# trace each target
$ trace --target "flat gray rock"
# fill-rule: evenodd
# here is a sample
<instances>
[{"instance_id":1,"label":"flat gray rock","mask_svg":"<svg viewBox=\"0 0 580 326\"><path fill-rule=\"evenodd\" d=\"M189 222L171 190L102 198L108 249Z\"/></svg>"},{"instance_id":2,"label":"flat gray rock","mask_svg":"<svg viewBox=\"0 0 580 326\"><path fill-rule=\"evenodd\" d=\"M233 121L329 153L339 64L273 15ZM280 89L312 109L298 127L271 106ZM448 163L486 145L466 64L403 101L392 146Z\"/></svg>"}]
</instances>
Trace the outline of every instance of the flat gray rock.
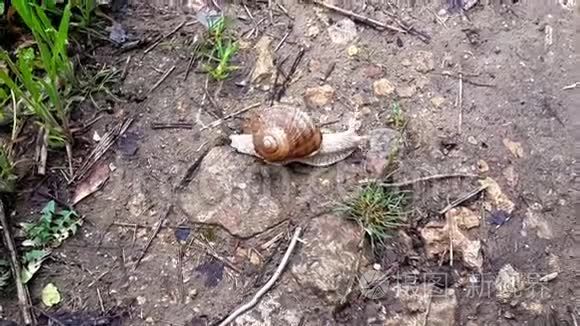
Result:
<instances>
[{"instance_id":1,"label":"flat gray rock","mask_svg":"<svg viewBox=\"0 0 580 326\"><path fill-rule=\"evenodd\" d=\"M222 226L235 236L248 237L264 231L288 217L284 208L295 199L295 192L289 172L285 168L264 164L254 157L237 153L227 146L213 148L202 161L192 182L178 196L178 204L191 221L197 223L217 224Z\"/></svg>"},{"instance_id":2,"label":"flat gray rock","mask_svg":"<svg viewBox=\"0 0 580 326\"><path fill-rule=\"evenodd\" d=\"M339 216L331 215L324 215L311 221L302 238L305 242L299 250L294 260L291 271L299 285L324 299L332 304L338 303L349 287L349 283L355 272L358 253L358 244L362 236L359 227Z\"/></svg>"}]
</instances>

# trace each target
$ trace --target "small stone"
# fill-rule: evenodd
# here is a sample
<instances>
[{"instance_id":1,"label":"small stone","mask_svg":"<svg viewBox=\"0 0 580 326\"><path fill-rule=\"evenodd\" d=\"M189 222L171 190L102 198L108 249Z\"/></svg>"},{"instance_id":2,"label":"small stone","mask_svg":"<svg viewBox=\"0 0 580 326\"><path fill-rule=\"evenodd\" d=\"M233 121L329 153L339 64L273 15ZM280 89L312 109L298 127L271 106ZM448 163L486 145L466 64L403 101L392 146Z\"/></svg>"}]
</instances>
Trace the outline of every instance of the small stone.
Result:
<instances>
[{"instance_id":1,"label":"small stone","mask_svg":"<svg viewBox=\"0 0 580 326\"><path fill-rule=\"evenodd\" d=\"M397 88L397 95L401 98L409 98L413 97L416 91L416 88L413 86L405 86L403 87Z\"/></svg>"},{"instance_id":2,"label":"small stone","mask_svg":"<svg viewBox=\"0 0 580 326\"><path fill-rule=\"evenodd\" d=\"M553 239L553 234L552 229L547 221L541 214L541 207L532 207L527 209L526 216L522 224L522 236L528 236L528 230L535 230L538 237L542 239Z\"/></svg>"},{"instance_id":3,"label":"small stone","mask_svg":"<svg viewBox=\"0 0 580 326\"><path fill-rule=\"evenodd\" d=\"M311 59L308 63L307 67L309 72L319 72L321 69L321 62L317 60L313 59Z\"/></svg>"},{"instance_id":4,"label":"small stone","mask_svg":"<svg viewBox=\"0 0 580 326\"><path fill-rule=\"evenodd\" d=\"M498 273L497 277L495 281L496 296L501 303L507 303L518 291L522 290L525 286L524 282L520 273L515 270L510 264L507 264L502 267Z\"/></svg>"},{"instance_id":5,"label":"small stone","mask_svg":"<svg viewBox=\"0 0 580 326\"><path fill-rule=\"evenodd\" d=\"M388 80L383 78L383 79L376 80L373 84L373 89L376 96L388 96L392 95L395 91L395 87L393 83Z\"/></svg>"},{"instance_id":6,"label":"small stone","mask_svg":"<svg viewBox=\"0 0 580 326\"><path fill-rule=\"evenodd\" d=\"M381 265L377 263L376 263L374 264L373 265L373 269L377 271L381 270Z\"/></svg>"},{"instance_id":7,"label":"small stone","mask_svg":"<svg viewBox=\"0 0 580 326\"><path fill-rule=\"evenodd\" d=\"M477 167L479 172L484 173L489 171L489 166L487 162L483 160L479 160L477 163Z\"/></svg>"},{"instance_id":8,"label":"small stone","mask_svg":"<svg viewBox=\"0 0 580 326\"><path fill-rule=\"evenodd\" d=\"M420 76L416 78L414 83L417 88L417 89L422 90L428 85L430 81L427 77L423 76Z\"/></svg>"},{"instance_id":9,"label":"small stone","mask_svg":"<svg viewBox=\"0 0 580 326\"><path fill-rule=\"evenodd\" d=\"M335 95L335 90L329 85L322 85L324 86L313 87L307 89L304 95L304 100L306 104L309 108L321 108L326 106L332 102Z\"/></svg>"},{"instance_id":10,"label":"small stone","mask_svg":"<svg viewBox=\"0 0 580 326\"><path fill-rule=\"evenodd\" d=\"M369 148L366 155L366 168L368 172L377 177L380 177L385 171L389 162L388 159L392 152L397 150L398 132L388 128L381 128L379 129L371 130L368 135L369 139Z\"/></svg>"},{"instance_id":11,"label":"small stone","mask_svg":"<svg viewBox=\"0 0 580 326\"><path fill-rule=\"evenodd\" d=\"M455 293L455 289L447 289L440 294L431 294L432 300L428 311L429 311L426 321L425 325L436 326L442 326L455 325L456 323L455 314L458 302Z\"/></svg>"},{"instance_id":12,"label":"small stone","mask_svg":"<svg viewBox=\"0 0 580 326\"><path fill-rule=\"evenodd\" d=\"M366 78L373 79L381 78L384 74L383 68L379 65L371 64L364 68L364 73L366 77Z\"/></svg>"},{"instance_id":13,"label":"small stone","mask_svg":"<svg viewBox=\"0 0 580 326\"><path fill-rule=\"evenodd\" d=\"M479 181L481 186L485 186L486 197L489 201L488 206L493 206L492 208L496 210L502 210L509 215L514 211L515 205L509 198L508 196L504 194L501 188L494 179L488 177Z\"/></svg>"},{"instance_id":14,"label":"small stone","mask_svg":"<svg viewBox=\"0 0 580 326\"><path fill-rule=\"evenodd\" d=\"M346 44L354 40L357 36L357 31L355 23L351 20L347 18L343 18L345 19L340 20L336 23L332 25L328 28L328 31L331 41L336 44Z\"/></svg>"},{"instance_id":15,"label":"small stone","mask_svg":"<svg viewBox=\"0 0 580 326\"><path fill-rule=\"evenodd\" d=\"M469 229L480 226L480 217L467 207L458 207L452 209L447 212L446 216L449 218L454 218L457 224L460 228Z\"/></svg>"},{"instance_id":16,"label":"small stone","mask_svg":"<svg viewBox=\"0 0 580 326\"><path fill-rule=\"evenodd\" d=\"M444 98L440 96L434 96L431 100L432 105L436 108L439 109L442 107L445 102L445 98Z\"/></svg>"},{"instance_id":17,"label":"small stone","mask_svg":"<svg viewBox=\"0 0 580 326\"><path fill-rule=\"evenodd\" d=\"M369 106L365 106L361 108L361 114L365 116L370 116L368 115L372 114L372 111Z\"/></svg>"},{"instance_id":18,"label":"small stone","mask_svg":"<svg viewBox=\"0 0 580 326\"><path fill-rule=\"evenodd\" d=\"M193 299L194 298L196 297L198 293L197 289L193 289L189 291L188 296Z\"/></svg>"},{"instance_id":19,"label":"small stone","mask_svg":"<svg viewBox=\"0 0 580 326\"><path fill-rule=\"evenodd\" d=\"M522 158L524 155L524 151L522 146L521 143L512 141L509 139L505 138L504 140L503 138L503 143L514 156L514 157L518 158Z\"/></svg>"},{"instance_id":20,"label":"small stone","mask_svg":"<svg viewBox=\"0 0 580 326\"><path fill-rule=\"evenodd\" d=\"M414 59L415 64L415 68L418 72L425 73L429 72L433 70L434 70L435 65L435 61L432 53L427 51L418 51L415 56Z\"/></svg>"},{"instance_id":21,"label":"small stone","mask_svg":"<svg viewBox=\"0 0 580 326\"><path fill-rule=\"evenodd\" d=\"M320 29L317 25L313 25L309 27L308 28L306 32L306 36L310 38L313 38L319 35L320 33Z\"/></svg>"},{"instance_id":22,"label":"small stone","mask_svg":"<svg viewBox=\"0 0 580 326\"><path fill-rule=\"evenodd\" d=\"M140 305L144 305L146 302L147 301L145 297L141 296L139 296L135 299L137 299L137 303Z\"/></svg>"},{"instance_id":23,"label":"small stone","mask_svg":"<svg viewBox=\"0 0 580 326\"><path fill-rule=\"evenodd\" d=\"M359 49L354 45L352 45L347 48L347 54L352 57L358 55L359 51Z\"/></svg>"},{"instance_id":24,"label":"small stone","mask_svg":"<svg viewBox=\"0 0 580 326\"><path fill-rule=\"evenodd\" d=\"M514 187L517 185L519 177L513 165L509 165L503 172L503 175L507 181L508 185L512 187Z\"/></svg>"},{"instance_id":25,"label":"small stone","mask_svg":"<svg viewBox=\"0 0 580 326\"><path fill-rule=\"evenodd\" d=\"M514 319L515 317L515 315L509 311L507 311L504 313L504 317L507 319Z\"/></svg>"},{"instance_id":26,"label":"small stone","mask_svg":"<svg viewBox=\"0 0 580 326\"><path fill-rule=\"evenodd\" d=\"M412 65L411 61L408 59L406 58L401 61L401 65L405 67L408 67Z\"/></svg>"},{"instance_id":27,"label":"small stone","mask_svg":"<svg viewBox=\"0 0 580 326\"><path fill-rule=\"evenodd\" d=\"M257 57L254 69L252 73L251 78L252 83L257 84L269 84L273 78L274 66L274 57L273 52L271 46L273 39L268 36L263 36L256 44L254 47L257 53Z\"/></svg>"},{"instance_id":28,"label":"small stone","mask_svg":"<svg viewBox=\"0 0 580 326\"><path fill-rule=\"evenodd\" d=\"M468 142L469 143L473 145L477 145L478 143L477 139L473 136L469 136L467 140Z\"/></svg>"},{"instance_id":29,"label":"small stone","mask_svg":"<svg viewBox=\"0 0 580 326\"><path fill-rule=\"evenodd\" d=\"M539 279L540 282L549 282L555 279L556 279L559 274L558 272L553 272L555 273L551 273L544 276Z\"/></svg>"},{"instance_id":30,"label":"small stone","mask_svg":"<svg viewBox=\"0 0 580 326\"><path fill-rule=\"evenodd\" d=\"M155 320L150 316L145 319L146 322L151 324L155 323Z\"/></svg>"}]
</instances>

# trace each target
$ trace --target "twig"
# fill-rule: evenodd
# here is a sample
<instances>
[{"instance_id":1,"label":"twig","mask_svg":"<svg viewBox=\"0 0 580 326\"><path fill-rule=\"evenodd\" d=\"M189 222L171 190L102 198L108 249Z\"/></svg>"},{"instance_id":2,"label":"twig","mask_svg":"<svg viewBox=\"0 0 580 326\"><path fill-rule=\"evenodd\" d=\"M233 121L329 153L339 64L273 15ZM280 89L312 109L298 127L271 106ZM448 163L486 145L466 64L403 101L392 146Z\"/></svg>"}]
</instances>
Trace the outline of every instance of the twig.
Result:
<instances>
[{"instance_id":1,"label":"twig","mask_svg":"<svg viewBox=\"0 0 580 326\"><path fill-rule=\"evenodd\" d=\"M462 107L463 89L463 77L462 73L459 73L459 83L458 102L459 111L458 126L458 131L460 135L462 132L463 109Z\"/></svg>"},{"instance_id":2,"label":"twig","mask_svg":"<svg viewBox=\"0 0 580 326\"><path fill-rule=\"evenodd\" d=\"M158 129L192 129L193 127L193 123L184 122L166 123L155 122L151 124L151 128L155 130Z\"/></svg>"},{"instance_id":3,"label":"twig","mask_svg":"<svg viewBox=\"0 0 580 326\"><path fill-rule=\"evenodd\" d=\"M274 52L276 52L280 49L291 33L292 31L292 25L289 25L287 33L286 33L277 45L274 50Z\"/></svg>"},{"instance_id":4,"label":"twig","mask_svg":"<svg viewBox=\"0 0 580 326\"><path fill-rule=\"evenodd\" d=\"M403 33L407 33L407 31L392 25L386 24L376 20L344 9L333 5L327 4L321 1L317 0L312 0L312 2L316 4L331 10L335 11L352 19L359 22L375 28L387 29L398 32Z\"/></svg>"},{"instance_id":5,"label":"twig","mask_svg":"<svg viewBox=\"0 0 580 326\"><path fill-rule=\"evenodd\" d=\"M94 165L108 150L116 141L128 128L134 119L131 117L126 118L118 124L114 126L112 130L108 132L104 135L99 143L88 156L83 164L79 170L78 168L76 175L67 182L71 184L76 180L82 179L84 176Z\"/></svg>"},{"instance_id":6,"label":"twig","mask_svg":"<svg viewBox=\"0 0 580 326\"><path fill-rule=\"evenodd\" d=\"M128 70L132 57L133 56L129 55L126 61L126 63L123 69L120 79L123 80L125 79L128 73Z\"/></svg>"},{"instance_id":7,"label":"twig","mask_svg":"<svg viewBox=\"0 0 580 326\"><path fill-rule=\"evenodd\" d=\"M218 117L219 118L223 117L223 113L219 106L217 104L214 99L209 92L207 88L208 84L206 82L206 88L205 86L204 91L208 100L215 111L214 110L214 115Z\"/></svg>"},{"instance_id":8,"label":"twig","mask_svg":"<svg viewBox=\"0 0 580 326\"><path fill-rule=\"evenodd\" d=\"M185 291L183 279L183 245L180 241L178 251L178 269L177 271L178 275L179 288L180 302L184 304L185 296Z\"/></svg>"},{"instance_id":9,"label":"twig","mask_svg":"<svg viewBox=\"0 0 580 326\"><path fill-rule=\"evenodd\" d=\"M53 323L60 326L68 326L55 317L51 315L39 308L34 306L31 306L32 309L36 310L46 317Z\"/></svg>"},{"instance_id":10,"label":"twig","mask_svg":"<svg viewBox=\"0 0 580 326\"><path fill-rule=\"evenodd\" d=\"M575 83L563 87L563 90L568 90L573 89L579 87L580 87L580 82L575 82Z\"/></svg>"},{"instance_id":11,"label":"twig","mask_svg":"<svg viewBox=\"0 0 580 326\"><path fill-rule=\"evenodd\" d=\"M445 213L453 208L454 208L466 201L476 196L481 192L487 188L487 186L482 186L478 188L474 190L473 190L452 202L439 211L438 214L441 215L445 214Z\"/></svg>"},{"instance_id":12,"label":"twig","mask_svg":"<svg viewBox=\"0 0 580 326\"><path fill-rule=\"evenodd\" d=\"M167 77L175 70L176 66L174 64L172 67L168 69L156 84L149 90L149 94L151 93L164 82Z\"/></svg>"},{"instance_id":13,"label":"twig","mask_svg":"<svg viewBox=\"0 0 580 326\"><path fill-rule=\"evenodd\" d=\"M432 10L428 8L427 9L435 18L443 27L447 29L448 28L447 26L440 16Z\"/></svg>"},{"instance_id":14,"label":"twig","mask_svg":"<svg viewBox=\"0 0 580 326\"><path fill-rule=\"evenodd\" d=\"M202 248L207 254L216 259L222 262L226 266L238 274L242 274L242 272L229 261L225 258L222 257L211 249L210 247L199 240L194 238L193 240L192 238L192 243L194 243Z\"/></svg>"},{"instance_id":15,"label":"twig","mask_svg":"<svg viewBox=\"0 0 580 326\"><path fill-rule=\"evenodd\" d=\"M135 263L133 270L135 271L151 245L154 239L157 235L161 229L161 228L168 216L172 208L172 204L169 204L164 215L159 221L149 239L145 247L142 251L141 254Z\"/></svg>"},{"instance_id":16,"label":"twig","mask_svg":"<svg viewBox=\"0 0 580 326\"><path fill-rule=\"evenodd\" d=\"M436 74L441 75L458 79L462 78L464 82L470 84L474 86L487 87L494 88L497 86L494 84L490 84L478 82L473 81L465 78L466 77L474 77L478 75L471 74L467 74L463 72L455 73L453 73L449 71L442 71L441 73L435 72L432 73Z\"/></svg>"},{"instance_id":17,"label":"twig","mask_svg":"<svg viewBox=\"0 0 580 326\"><path fill-rule=\"evenodd\" d=\"M454 216L452 215L446 220L448 221L446 222L450 224L448 229L449 243L449 252L450 258L449 265L453 267L453 252L454 254L453 247L453 242L454 238L453 235L455 231L454 225L455 226Z\"/></svg>"},{"instance_id":18,"label":"twig","mask_svg":"<svg viewBox=\"0 0 580 326\"><path fill-rule=\"evenodd\" d=\"M324 77L323 77L322 81L326 81L330 76L334 70L336 65L336 62L332 62L331 64L325 73Z\"/></svg>"},{"instance_id":19,"label":"twig","mask_svg":"<svg viewBox=\"0 0 580 326\"><path fill-rule=\"evenodd\" d=\"M281 86L277 92L275 97L276 101L280 101L281 98L285 92L285 91L291 80L293 75L294 75L299 64L303 57L305 52L305 48L301 48L294 61L292 66L285 79Z\"/></svg>"},{"instance_id":20,"label":"twig","mask_svg":"<svg viewBox=\"0 0 580 326\"><path fill-rule=\"evenodd\" d=\"M214 128L220 125L225 121L235 117L248 111L254 108L259 106L261 103L255 103L251 105L233 113L226 116L224 118L218 119L208 125L201 128L200 131L202 131L210 128Z\"/></svg>"},{"instance_id":21,"label":"twig","mask_svg":"<svg viewBox=\"0 0 580 326\"><path fill-rule=\"evenodd\" d=\"M0 222L3 232L4 243L10 254L10 263L12 272L16 287L18 300L23 320L26 325L32 325L33 321L31 312L28 307L31 306L30 299L27 294L27 291L21 277L21 268L17 253L15 244L11 232L10 226L7 220L6 213L3 202L0 199Z\"/></svg>"},{"instance_id":22,"label":"twig","mask_svg":"<svg viewBox=\"0 0 580 326\"><path fill-rule=\"evenodd\" d=\"M226 318L224 321L219 324L219 326L223 326L227 325L235 320L236 318L252 308L252 307L256 305L260 298L271 288L281 275L287 264L291 254L295 247L299 237L302 231L302 227L298 227L295 231L289 246L277 269L270 279L255 295L249 302L240 307Z\"/></svg>"},{"instance_id":23,"label":"twig","mask_svg":"<svg viewBox=\"0 0 580 326\"><path fill-rule=\"evenodd\" d=\"M160 37L149 47L144 51L144 54L146 54L155 48L162 40L171 36L182 28L186 23L185 19L183 22L179 24L176 28L167 34Z\"/></svg>"},{"instance_id":24,"label":"twig","mask_svg":"<svg viewBox=\"0 0 580 326\"><path fill-rule=\"evenodd\" d=\"M97 285L96 291L97 291L98 300L99 300L100 307L103 313L105 313L105 310L102 297L100 291L100 290Z\"/></svg>"},{"instance_id":25,"label":"twig","mask_svg":"<svg viewBox=\"0 0 580 326\"><path fill-rule=\"evenodd\" d=\"M423 325L421 326L427 326L428 319L430 312L431 308L432 300L433 293L431 292L429 296L429 299L426 312L425 313L425 317L423 321Z\"/></svg>"},{"instance_id":26,"label":"twig","mask_svg":"<svg viewBox=\"0 0 580 326\"><path fill-rule=\"evenodd\" d=\"M421 182L434 180L438 179L455 178L459 178L463 177L468 178L476 178L480 175L456 173L458 174L440 174L424 177L406 181L395 183L381 183L380 185L384 187L398 187L405 186Z\"/></svg>"}]
</instances>

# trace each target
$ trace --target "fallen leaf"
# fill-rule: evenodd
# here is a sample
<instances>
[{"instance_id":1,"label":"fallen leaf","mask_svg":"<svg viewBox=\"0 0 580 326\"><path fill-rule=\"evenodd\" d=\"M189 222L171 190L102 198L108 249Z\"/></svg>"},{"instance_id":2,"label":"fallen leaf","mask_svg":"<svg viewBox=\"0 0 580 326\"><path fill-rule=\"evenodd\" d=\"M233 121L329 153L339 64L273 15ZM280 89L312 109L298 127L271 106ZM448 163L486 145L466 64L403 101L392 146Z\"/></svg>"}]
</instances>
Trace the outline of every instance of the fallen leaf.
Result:
<instances>
[{"instance_id":1,"label":"fallen leaf","mask_svg":"<svg viewBox=\"0 0 580 326\"><path fill-rule=\"evenodd\" d=\"M522 146L521 143L512 141L510 139L504 138L503 141L504 146L506 146L511 153L517 158L522 158L524 155L524 151Z\"/></svg>"},{"instance_id":2,"label":"fallen leaf","mask_svg":"<svg viewBox=\"0 0 580 326\"><path fill-rule=\"evenodd\" d=\"M93 193L100 189L103 184L108 180L110 172L109 164L105 162L101 162L95 166L88 177L87 177L76 187L72 202L73 206L79 202Z\"/></svg>"},{"instance_id":3,"label":"fallen leaf","mask_svg":"<svg viewBox=\"0 0 580 326\"><path fill-rule=\"evenodd\" d=\"M54 284L50 283L43 288L41 296L42 300L42 301L46 306L50 307L59 303L61 299L61 297L57 287Z\"/></svg>"}]
</instances>

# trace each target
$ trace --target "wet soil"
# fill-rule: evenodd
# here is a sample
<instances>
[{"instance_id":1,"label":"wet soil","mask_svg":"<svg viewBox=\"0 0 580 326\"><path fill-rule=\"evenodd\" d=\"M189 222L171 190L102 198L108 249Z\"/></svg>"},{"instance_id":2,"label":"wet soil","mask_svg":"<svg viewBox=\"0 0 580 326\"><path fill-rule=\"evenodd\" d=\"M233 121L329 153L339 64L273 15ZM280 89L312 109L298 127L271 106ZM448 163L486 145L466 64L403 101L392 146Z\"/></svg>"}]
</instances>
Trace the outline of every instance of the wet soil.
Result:
<instances>
[{"instance_id":1,"label":"wet soil","mask_svg":"<svg viewBox=\"0 0 580 326\"><path fill-rule=\"evenodd\" d=\"M443 24L434 17L441 7L439 3L405 8L404 15L415 18L413 25L432 39L428 44L413 35L377 30L357 24L357 38L347 44L334 44L328 36L327 25L343 18L309 3L286 1L281 3L293 19L276 9L271 23L267 3L247 4L254 21L263 21L256 30L243 5L228 5L228 15L235 17L234 28L241 36L242 48L234 63L241 68L220 85L195 67L186 75L192 39L204 29L200 24L188 24L145 54L144 48L118 53L110 46L95 50L96 60L128 70L120 90L128 101L109 104L112 109L86 132L87 148L95 145L92 134L102 135L128 113L136 118L124 136L103 158L114 168L105 187L76 206L86 221L79 233L61 246L31 284L31 295L38 306L41 288L50 281L58 286L63 298L58 311L97 311L123 307L128 311L124 325L199 325L218 320L247 299L267 280L283 253L288 239L288 221L249 239L237 238L215 225L192 224L180 210L167 211L175 189L194 162L222 136L240 130L240 119L234 119L220 127L200 131L201 126L251 104L268 100L272 92L244 84L253 67L256 54L252 47L262 35L271 35L277 45L292 24L291 32L275 55L279 60L288 57L283 67L287 72L301 47L306 50L293 81L281 101L300 104L306 88L329 83L334 88L338 99L330 109L309 110L319 121L339 121L328 128L342 130L356 110L362 113L362 131L387 126L392 100L374 97L373 81L386 77L400 90L413 85L417 86L412 95L398 100L409 123L406 131L407 143L399 158L395 181L407 180L431 174L461 172L477 173L479 160L484 160L490 168L485 174L495 179L517 206L511 219L499 228L489 224L490 217L484 213L482 225L474 234L483 241L484 262L482 278L491 285L500 268L509 262L526 276L547 275L558 264L559 277L509 304L500 304L491 293L469 291L465 285L456 285L458 298L457 325L523 325L545 316L545 311L553 311L562 324L573 325L569 309L578 309L578 215L574 206L574 119L580 106L579 89L563 89L580 80L578 50L579 10L565 10L558 3L544 4L526 1L505 5L479 3L463 16L453 16ZM377 304L396 312L388 298L372 300L359 297L339 310L301 293L293 293L289 303L304 307L302 321L314 325L364 325L377 314ZM195 16L181 8L167 8L154 4L133 4L117 19L133 34L146 39L170 32L184 20L195 23ZM412 186L416 226L438 218L436 212L454 199L474 188L468 180L450 179ZM57 194L63 202L69 200L56 171L35 190L19 196L15 223L36 218L46 201L38 189ZM523 221L529 208L538 206L552 234L548 239L539 237L535 229L524 229ZM240 248L258 248L283 230L283 238L267 249L259 251L261 262L258 266L236 256ZM388 251L371 262L381 264L385 269L394 264L410 267L405 251ZM469 275L460 266L450 273L443 263L420 258L425 272L463 276ZM167 220L135 270L134 266L156 225L165 215ZM194 122L193 129L152 129L152 123ZM179 232L189 232L190 238L205 239L214 247L209 251L197 244L179 242ZM416 60L427 52L433 55L433 71L418 71ZM17 304L6 297L1 302L5 316L18 316ZM461 109L456 103L460 79L444 75L444 71L463 73ZM517 157L506 145L506 140L520 143L524 154ZM384 17L379 4L374 12L370 4L363 13ZM362 165L360 152L347 160L349 165ZM172 66L172 72L155 90L149 91ZM359 56L349 56L347 49L351 44L359 48ZM437 108L431 99L442 96L444 102ZM334 68L325 82L321 81L332 64ZM356 174L345 176L354 180L366 177ZM234 262L225 264L217 256Z\"/></svg>"}]
</instances>

